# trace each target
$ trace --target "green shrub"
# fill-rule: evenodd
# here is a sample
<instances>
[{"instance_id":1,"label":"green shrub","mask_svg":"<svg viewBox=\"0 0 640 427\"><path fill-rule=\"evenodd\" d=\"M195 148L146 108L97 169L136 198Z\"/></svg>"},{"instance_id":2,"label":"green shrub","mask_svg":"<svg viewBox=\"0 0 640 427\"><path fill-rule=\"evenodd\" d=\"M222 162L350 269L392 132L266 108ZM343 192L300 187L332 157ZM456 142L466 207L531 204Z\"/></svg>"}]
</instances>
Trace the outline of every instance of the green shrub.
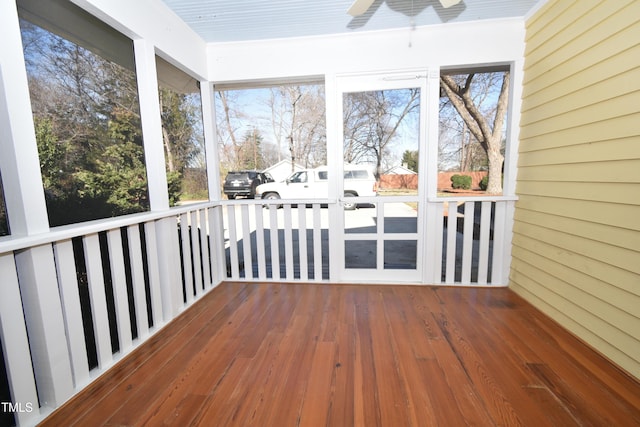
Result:
<instances>
[{"instance_id":1,"label":"green shrub","mask_svg":"<svg viewBox=\"0 0 640 427\"><path fill-rule=\"evenodd\" d=\"M482 191L486 191L486 190L488 186L488 176L484 176L479 183L479 186Z\"/></svg>"},{"instance_id":2,"label":"green shrub","mask_svg":"<svg viewBox=\"0 0 640 427\"><path fill-rule=\"evenodd\" d=\"M472 181L472 180L471 176L467 175L462 175L456 174L451 177L452 187L454 189L463 189L467 190L471 189Z\"/></svg>"}]
</instances>

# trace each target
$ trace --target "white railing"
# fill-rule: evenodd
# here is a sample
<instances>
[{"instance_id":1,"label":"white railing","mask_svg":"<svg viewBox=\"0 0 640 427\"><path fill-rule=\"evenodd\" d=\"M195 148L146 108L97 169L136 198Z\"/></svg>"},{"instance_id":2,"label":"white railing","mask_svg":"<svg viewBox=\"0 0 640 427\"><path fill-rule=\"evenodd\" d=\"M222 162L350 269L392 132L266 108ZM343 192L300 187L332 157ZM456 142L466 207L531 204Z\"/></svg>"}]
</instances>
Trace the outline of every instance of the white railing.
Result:
<instances>
[{"instance_id":1,"label":"white railing","mask_svg":"<svg viewBox=\"0 0 640 427\"><path fill-rule=\"evenodd\" d=\"M239 201L227 203L224 207L225 239L227 277L230 280L291 281L314 282L329 280L329 270L328 221L326 215L321 214L321 204L313 201L286 200L286 201Z\"/></svg>"},{"instance_id":2,"label":"white railing","mask_svg":"<svg viewBox=\"0 0 640 427\"><path fill-rule=\"evenodd\" d=\"M329 244L330 235L336 236L335 229L331 230L326 212L321 206L336 205L337 201L286 200L268 201L239 200L223 203L224 226L225 230L226 276L227 280L282 281L316 282L321 281L341 282L341 277L330 276L329 260L335 260ZM425 228L424 249L428 254L429 265L425 269L424 284L467 285L492 285L503 286L507 284L510 254L511 236L515 198L500 197L464 197L438 198L427 203L427 224ZM392 204L402 201L403 197L378 197L358 199L375 205Z\"/></svg>"},{"instance_id":3,"label":"white railing","mask_svg":"<svg viewBox=\"0 0 640 427\"><path fill-rule=\"evenodd\" d=\"M223 280L273 282L341 282L329 265L332 259L330 238L345 230L330 229L327 205L337 208L337 201L280 201L239 200L186 206L159 213L147 213L54 229L45 234L20 238L12 237L0 240L0 338L11 398L10 409L19 425L33 425L84 387ZM416 260L427 260L423 282L427 284L507 285L514 199L494 198L445 198L427 201L424 234L424 256ZM381 197L375 203L388 203Z\"/></svg>"},{"instance_id":4,"label":"white railing","mask_svg":"<svg viewBox=\"0 0 640 427\"><path fill-rule=\"evenodd\" d=\"M433 284L463 285L488 285L507 286L510 261L511 238L515 198L497 197L493 199L486 197L467 197L465 198L440 198L431 202L434 220L429 222L433 228L431 235L435 237L431 249L433 253Z\"/></svg>"},{"instance_id":5,"label":"white railing","mask_svg":"<svg viewBox=\"0 0 640 427\"><path fill-rule=\"evenodd\" d=\"M4 239L0 244L0 335L11 400L3 403L4 412L12 412L18 425L33 425L144 341L218 283L226 275L218 267L223 256L220 206L208 204L182 207L162 213L149 213L55 229L45 235Z\"/></svg>"}]
</instances>

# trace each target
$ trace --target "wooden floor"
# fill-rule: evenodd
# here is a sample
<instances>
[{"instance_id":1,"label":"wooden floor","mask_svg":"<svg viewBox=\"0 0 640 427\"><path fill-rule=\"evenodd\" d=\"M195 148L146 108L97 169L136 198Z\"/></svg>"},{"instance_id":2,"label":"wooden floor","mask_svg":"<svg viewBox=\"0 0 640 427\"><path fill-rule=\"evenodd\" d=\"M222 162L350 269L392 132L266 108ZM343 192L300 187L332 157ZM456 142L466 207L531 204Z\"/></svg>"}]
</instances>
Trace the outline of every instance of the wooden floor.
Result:
<instances>
[{"instance_id":1,"label":"wooden floor","mask_svg":"<svg viewBox=\"0 0 640 427\"><path fill-rule=\"evenodd\" d=\"M293 285L223 283L78 396L45 420L46 426L159 425L184 426L462 426L466 425L539 426L640 426L640 384L631 379L506 288L490 289L394 286Z\"/></svg>"}]
</instances>

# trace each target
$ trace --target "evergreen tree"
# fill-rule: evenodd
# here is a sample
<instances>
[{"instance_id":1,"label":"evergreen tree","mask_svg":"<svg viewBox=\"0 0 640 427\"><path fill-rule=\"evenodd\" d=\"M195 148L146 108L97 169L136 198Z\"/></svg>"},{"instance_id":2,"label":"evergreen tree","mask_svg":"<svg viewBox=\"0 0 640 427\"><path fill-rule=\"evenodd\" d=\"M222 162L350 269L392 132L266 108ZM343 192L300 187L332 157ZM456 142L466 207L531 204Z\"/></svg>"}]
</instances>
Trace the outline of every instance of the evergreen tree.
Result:
<instances>
[{"instance_id":1,"label":"evergreen tree","mask_svg":"<svg viewBox=\"0 0 640 427\"><path fill-rule=\"evenodd\" d=\"M418 171L418 150L404 150L402 158L402 164L405 165L409 169L417 173Z\"/></svg>"}]
</instances>

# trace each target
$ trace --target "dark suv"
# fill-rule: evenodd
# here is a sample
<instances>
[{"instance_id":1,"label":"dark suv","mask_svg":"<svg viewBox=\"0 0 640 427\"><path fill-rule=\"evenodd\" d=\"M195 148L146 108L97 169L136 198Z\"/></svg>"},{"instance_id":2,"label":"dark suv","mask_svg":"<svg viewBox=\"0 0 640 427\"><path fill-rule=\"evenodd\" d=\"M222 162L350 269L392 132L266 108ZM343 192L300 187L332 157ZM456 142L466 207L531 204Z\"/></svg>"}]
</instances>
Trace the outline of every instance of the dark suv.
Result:
<instances>
[{"instance_id":1,"label":"dark suv","mask_svg":"<svg viewBox=\"0 0 640 427\"><path fill-rule=\"evenodd\" d=\"M269 182L273 182L273 180L269 174L255 171L244 170L242 171L230 171L226 177L223 188L224 194L230 199L234 199L239 196L243 196L249 198L254 198L256 193L256 187L261 184Z\"/></svg>"}]
</instances>

